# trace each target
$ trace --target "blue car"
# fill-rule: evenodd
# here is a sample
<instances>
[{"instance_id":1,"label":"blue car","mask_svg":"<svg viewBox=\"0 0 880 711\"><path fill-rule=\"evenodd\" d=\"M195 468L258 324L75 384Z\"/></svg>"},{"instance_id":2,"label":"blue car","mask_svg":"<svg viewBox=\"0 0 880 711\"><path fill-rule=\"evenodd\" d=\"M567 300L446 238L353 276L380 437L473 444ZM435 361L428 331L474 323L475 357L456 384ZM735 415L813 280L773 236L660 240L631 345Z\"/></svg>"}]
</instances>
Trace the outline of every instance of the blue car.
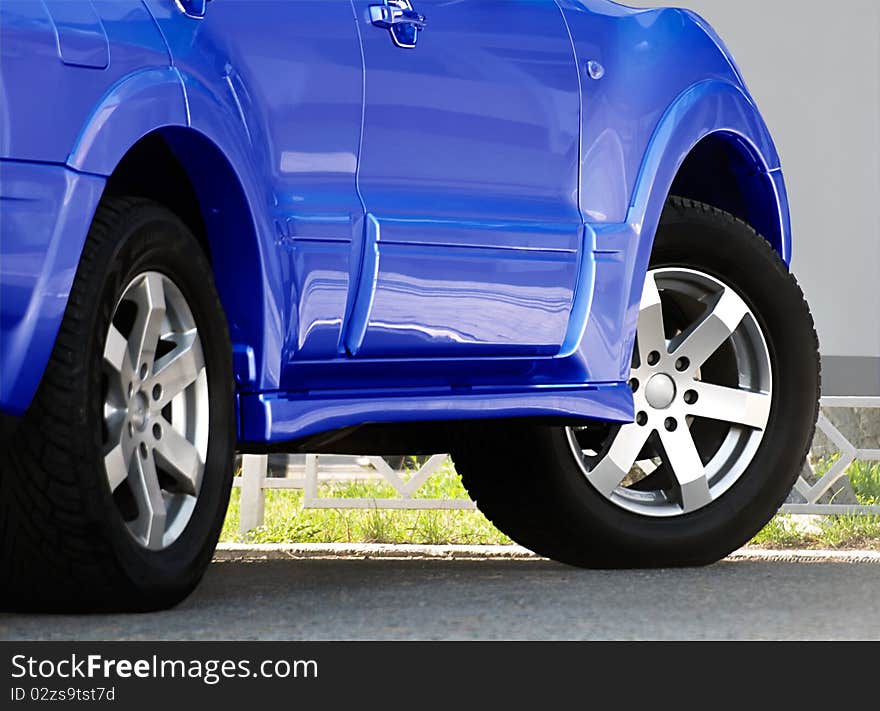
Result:
<instances>
[{"instance_id":1,"label":"blue car","mask_svg":"<svg viewBox=\"0 0 880 711\"><path fill-rule=\"evenodd\" d=\"M3 0L0 7L0 600L7 609L142 610L173 606L196 586L211 559L228 503L235 452L449 453L478 507L508 536L543 555L574 565L603 568L704 565L742 545L770 519L790 490L812 438L819 387L817 340L808 307L791 273L791 223L779 154L736 65L719 36L697 14L677 9L636 10L602 0Z\"/></svg>"}]
</instances>

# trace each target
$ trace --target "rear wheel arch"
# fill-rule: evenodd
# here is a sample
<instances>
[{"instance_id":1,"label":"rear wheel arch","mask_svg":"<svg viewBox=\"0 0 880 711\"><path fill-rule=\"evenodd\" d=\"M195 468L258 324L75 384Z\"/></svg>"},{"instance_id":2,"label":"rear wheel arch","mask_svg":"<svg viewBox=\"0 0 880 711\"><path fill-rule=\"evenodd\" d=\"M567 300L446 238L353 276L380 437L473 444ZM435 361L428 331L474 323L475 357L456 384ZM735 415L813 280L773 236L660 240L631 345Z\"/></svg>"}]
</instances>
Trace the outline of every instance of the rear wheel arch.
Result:
<instances>
[{"instance_id":1,"label":"rear wheel arch","mask_svg":"<svg viewBox=\"0 0 880 711\"><path fill-rule=\"evenodd\" d=\"M240 386L248 386L260 377L251 364L262 362L267 292L265 262L258 228L251 205L240 176L219 146L198 131L184 127L165 127L145 135L128 150L108 178L104 196L131 196L147 198L165 206L181 219L196 237L211 265L214 279L225 312L236 357L236 379Z\"/></svg>"},{"instance_id":2,"label":"rear wheel arch","mask_svg":"<svg viewBox=\"0 0 880 711\"><path fill-rule=\"evenodd\" d=\"M123 77L110 87L93 110L89 119L83 126L65 162L73 170L100 175L109 175L123 155L143 137L163 126L185 125L187 121L187 108L179 73L174 67L153 67L139 70Z\"/></svg>"}]
</instances>

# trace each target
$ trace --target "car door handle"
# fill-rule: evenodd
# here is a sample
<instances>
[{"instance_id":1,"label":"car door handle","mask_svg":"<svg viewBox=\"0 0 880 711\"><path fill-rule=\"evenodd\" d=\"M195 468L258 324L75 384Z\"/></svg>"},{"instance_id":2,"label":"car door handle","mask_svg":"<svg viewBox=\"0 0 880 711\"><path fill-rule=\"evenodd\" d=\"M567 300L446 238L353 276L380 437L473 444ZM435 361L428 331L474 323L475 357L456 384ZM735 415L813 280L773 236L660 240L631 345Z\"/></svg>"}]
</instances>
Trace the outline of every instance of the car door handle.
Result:
<instances>
[{"instance_id":1,"label":"car door handle","mask_svg":"<svg viewBox=\"0 0 880 711\"><path fill-rule=\"evenodd\" d=\"M409 8L402 5L395 4L395 0L389 0L389 5L376 5L370 6L370 17L372 25L382 28L390 29L405 25L413 26L419 30L423 30L426 24L426 18L419 13Z\"/></svg>"},{"instance_id":2,"label":"car door handle","mask_svg":"<svg viewBox=\"0 0 880 711\"><path fill-rule=\"evenodd\" d=\"M176 4L178 9L188 16L197 19L201 19L205 17L207 9L207 3L212 0L177 0Z\"/></svg>"}]
</instances>

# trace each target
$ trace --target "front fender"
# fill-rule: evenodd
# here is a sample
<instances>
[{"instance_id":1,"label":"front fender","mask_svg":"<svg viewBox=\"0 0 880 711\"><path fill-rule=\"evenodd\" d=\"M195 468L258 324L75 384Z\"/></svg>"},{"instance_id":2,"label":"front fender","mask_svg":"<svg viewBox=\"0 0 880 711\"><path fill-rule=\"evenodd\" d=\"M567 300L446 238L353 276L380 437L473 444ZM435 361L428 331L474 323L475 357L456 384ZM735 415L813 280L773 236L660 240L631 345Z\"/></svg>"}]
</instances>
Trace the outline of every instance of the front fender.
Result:
<instances>
[{"instance_id":1,"label":"front fender","mask_svg":"<svg viewBox=\"0 0 880 711\"><path fill-rule=\"evenodd\" d=\"M182 80L178 70L173 67L142 69L126 76L108 90L87 119L67 159L67 165L77 171L106 176L111 174L120 160L135 143L149 133L158 129L173 126L188 126L189 120Z\"/></svg>"},{"instance_id":2,"label":"front fender","mask_svg":"<svg viewBox=\"0 0 880 711\"><path fill-rule=\"evenodd\" d=\"M723 133L750 155L756 172L766 176L765 183L773 195L771 217L779 223L778 236L774 244L786 262L790 259L791 245L788 204L778 155L765 124L752 101L740 87L722 79L694 83L676 97L662 114L645 150L623 222L595 222L589 225L595 235L594 255L596 266L593 301L580 343L573 353L555 360L554 368L570 380L587 375L593 380L627 380L629 374L643 284L661 215L679 169L694 147L710 135Z\"/></svg>"},{"instance_id":3,"label":"front fender","mask_svg":"<svg viewBox=\"0 0 880 711\"><path fill-rule=\"evenodd\" d=\"M651 236L651 240L642 240L651 243L665 202L677 173L684 161L698 143L712 134L724 133L735 137L752 157L758 170L766 174L780 170L779 156L765 123L753 102L740 87L724 81L708 80L691 86L676 98L663 115L647 147L628 210L627 223L641 227L640 232ZM790 230L781 228L783 234L782 255L786 261L790 251ZM785 206L780 204L780 222L784 221ZM644 244L645 248L650 252L650 244Z\"/></svg>"},{"instance_id":4,"label":"front fender","mask_svg":"<svg viewBox=\"0 0 880 711\"><path fill-rule=\"evenodd\" d=\"M663 115L648 145L636 183L624 225L600 233L598 248L620 250L626 254L630 266L626 271L631 281L626 287L627 298L622 333L621 372L626 372L633 347L643 284L661 215L677 174L686 158L703 139L714 134L725 134L735 140L752 159L757 172L766 175L775 197L773 221L778 221L778 236L775 246L787 265L791 260L791 233L789 207L778 154L766 125L752 100L740 87L724 81L710 80L696 83L680 94ZM632 244L629 249L624 246L624 241Z\"/></svg>"}]
</instances>

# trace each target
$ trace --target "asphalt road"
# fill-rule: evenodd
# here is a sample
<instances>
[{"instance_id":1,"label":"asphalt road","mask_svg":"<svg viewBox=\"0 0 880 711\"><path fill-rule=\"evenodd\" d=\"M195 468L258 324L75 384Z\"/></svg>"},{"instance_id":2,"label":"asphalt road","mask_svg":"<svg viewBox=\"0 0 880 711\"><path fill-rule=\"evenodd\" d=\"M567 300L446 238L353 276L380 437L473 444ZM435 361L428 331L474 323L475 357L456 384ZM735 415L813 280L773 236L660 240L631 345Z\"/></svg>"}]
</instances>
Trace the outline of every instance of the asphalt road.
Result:
<instances>
[{"instance_id":1,"label":"asphalt road","mask_svg":"<svg viewBox=\"0 0 880 711\"><path fill-rule=\"evenodd\" d=\"M289 639L294 640L407 639L880 639L880 565L872 563L755 561L725 561L706 569L642 571L582 571L541 560L313 560L215 561L196 594L172 611L142 615L72 616L0 615L0 639L116 640L121 639Z\"/></svg>"}]
</instances>

